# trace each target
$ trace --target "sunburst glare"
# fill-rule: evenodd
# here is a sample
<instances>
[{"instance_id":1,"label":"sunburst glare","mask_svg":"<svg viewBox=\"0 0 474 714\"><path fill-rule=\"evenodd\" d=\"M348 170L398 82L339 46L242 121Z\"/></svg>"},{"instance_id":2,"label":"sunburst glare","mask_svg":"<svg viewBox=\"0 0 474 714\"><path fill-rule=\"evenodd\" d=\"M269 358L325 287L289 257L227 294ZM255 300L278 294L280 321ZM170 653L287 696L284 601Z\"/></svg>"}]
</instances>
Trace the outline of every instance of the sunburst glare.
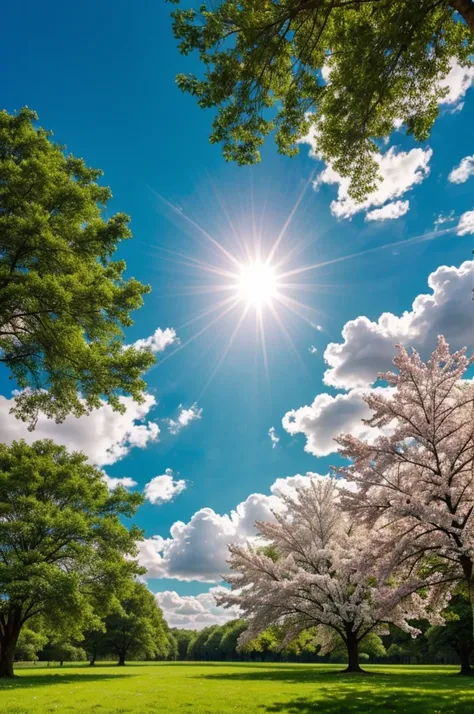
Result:
<instances>
[{"instance_id":1,"label":"sunburst glare","mask_svg":"<svg viewBox=\"0 0 474 714\"><path fill-rule=\"evenodd\" d=\"M277 297L278 278L273 267L264 263L256 262L242 267L238 283L238 294L241 299L252 305L259 307L265 304L269 304L273 298Z\"/></svg>"},{"instance_id":2,"label":"sunburst glare","mask_svg":"<svg viewBox=\"0 0 474 714\"><path fill-rule=\"evenodd\" d=\"M285 238L306 190L313 179L310 175L281 228L274 233L275 239L264 249L264 226L257 227L253 217L253 225L242 231L242 226L233 222L222 204L220 206L231 230L232 243L226 242L219 235L213 235L182 209L155 192L155 196L167 207L174 222L181 226L193 239L201 244L200 256L176 252L166 248L152 246L161 253L165 260L177 263L200 278L197 284L174 294L183 296L208 297L207 304L178 327L184 330L196 324L195 333L182 340L178 347L160 360L161 364L211 329L220 331L219 323L231 321L230 334L212 369L204 390L210 384L249 317L253 314L257 338L262 354L264 368L268 379L266 322L271 321L297 357L301 360L289 331L295 316L317 331L321 331L325 318L315 300L311 305L296 298L304 292L338 288L335 286L316 282L313 276L318 270L398 246L406 246L437 238L447 231L437 231L356 251L334 258L328 257L317 263L295 265L294 259L308 241L291 239L291 248L284 249ZM302 277L312 273L311 279L301 282Z\"/></svg>"}]
</instances>

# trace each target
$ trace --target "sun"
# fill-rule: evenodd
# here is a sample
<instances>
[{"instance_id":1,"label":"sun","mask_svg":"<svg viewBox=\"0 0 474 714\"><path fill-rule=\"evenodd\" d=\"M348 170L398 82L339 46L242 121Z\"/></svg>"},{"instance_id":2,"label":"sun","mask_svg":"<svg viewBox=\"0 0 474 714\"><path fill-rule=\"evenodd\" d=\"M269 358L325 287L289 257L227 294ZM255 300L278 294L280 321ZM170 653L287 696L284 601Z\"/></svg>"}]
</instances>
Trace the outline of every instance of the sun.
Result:
<instances>
[{"instance_id":1,"label":"sun","mask_svg":"<svg viewBox=\"0 0 474 714\"><path fill-rule=\"evenodd\" d=\"M275 298L277 294L278 280L274 269L265 263L255 262L242 267L237 286L238 293L238 297L242 300L246 301L249 305L254 305L258 307L271 302L272 298Z\"/></svg>"}]
</instances>

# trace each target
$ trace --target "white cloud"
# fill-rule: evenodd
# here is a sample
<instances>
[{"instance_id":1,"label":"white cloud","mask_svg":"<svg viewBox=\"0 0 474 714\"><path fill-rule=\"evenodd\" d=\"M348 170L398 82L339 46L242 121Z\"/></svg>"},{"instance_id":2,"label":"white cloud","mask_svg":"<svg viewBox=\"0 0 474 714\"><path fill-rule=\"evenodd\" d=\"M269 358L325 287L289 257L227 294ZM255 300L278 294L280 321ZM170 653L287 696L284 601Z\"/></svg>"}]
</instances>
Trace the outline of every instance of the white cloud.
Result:
<instances>
[{"instance_id":1,"label":"white cloud","mask_svg":"<svg viewBox=\"0 0 474 714\"><path fill-rule=\"evenodd\" d=\"M308 349L308 350L311 354L315 354L319 351L318 350L314 345L311 345Z\"/></svg>"},{"instance_id":2,"label":"white cloud","mask_svg":"<svg viewBox=\"0 0 474 714\"><path fill-rule=\"evenodd\" d=\"M463 183L467 181L470 176L474 175L474 155L470 155L463 158L459 164L453 168L448 177L448 180L453 183Z\"/></svg>"},{"instance_id":3,"label":"white cloud","mask_svg":"<svg viewBox=\"0 0 474 714\"><path fill-rule=\"evenodd\" d=\"M209 591L195 596L182 596L174 591L164 591L155 595L156 600L163 612L165 619L170 627L198 630L208 626L216 624L221 625L232 619L236 619L241 615L237 607L227 609L216 605L215 598L226 589L221 586L210 587Z\"/></svg>"},{"instance_id":4,"label":"white cloud","mask_svg":"<svg viewBox=\"0 0 474 714\"><path fill-rule=\"evenodd\" d=\"M434 223L435 227L451 222L456 221L456 217L453 209L448 215L440 214L439 214Z\"/></svg>"},{"instance_id":5,"label":"white cloud","mask_svg":"<svg viewBox=\"0 0 474 714\"><path fill-rule=\"evenodd\" d=\"M126 489L132 488L137 485L136 481L129 477L121 477L117 478L115 477L111 477L104 472L103 479L107 486L110 490L114 490L118 486L122 486Z\"/></svg>"},{"instance_id":6,"label":"white cloud","mask_svg":"<svg viewBox=\"0 0 474 714\"><path fill-rule=\"evenodd\" d=\"M166 329L157 328L153 334L149 337L140 339L133 343L133 346L138 349L149 349L154 353L162 352L170 345L179 341L174 328L164 328Z\"/></svg>"},{"instance_id":7,"label":"white cloud","mask_svg":"<svg viewBox=\"0 0 474 714\"><path fill-rule=\"evenodd\" d=\"M445 78L440 81L440 86L448 90L446 95L438 103L447 105L457 104L465 95L467 91L474 82L474 67L463 67L454 58L451 62L451 67L449 72Z\"/></svg>"},{"instance_id":8,"label":"white cloud","mask_svg":"<svg viewBox=\"0 0 474 714\"><path fill-rule=\"evenodd\" d=\"M372 210L366 213L365 221L382 221L396 219L404 215L408 212L410 204L408 200L404 201L397 201L388 203L381 208Z\"/></svg>"},{"instance_id":9,"label":"white cloud","mask_svg":"<svg viewBox=\"0 0 474 714\"><path fill-rule=\"evenodd\" d=\"M337 445L333 439L341 433L350 433L357 437L371 441L380 433L378 429L372 428L361 422L372 414L362 398L368 389L354 389L346 394L339 394L334 396L324 393L317 395L312 404L291 410L285 414L282 420L283 427L290 435L303 434L306 438L305 451L315 456L326 456L337 451ZM387 392L385 388L378 388L374 391Z\"/></svg>"},{"instance_id":10,"label":"white cloud","mask_svg":"<svg viewBox=\"0 0 474 714\"><path fill-rule=\"evenodd\" d=\"M111 406L104 402L101 407L81 417L68 416L63 423L58 424L40 413L34 432L29 432L25 424L9 413L14 400L0 395L0 420L2 424L2 441L8 444L15 440L24 439L29 443L42 439L51 439L71 450L79 450L85 453L93 464L100 466L112 464L122 459L134 448L145 448L149 443L158 440L160 432L159 426L154 422L145 419L156 403L155 397L146 393L144 402L140 405L130 397L123 396L119 399L125 407L125 412L121 414L112 410Z\"/></svg>"},{"instance_id":11,"label":"white cloud","mask_svg":"<svg viewBox=\"0 0 474 714\"><path fill-rule=\"evenodd\" d=\"M195 403L188 409L184 409L181 404L179 407L180 410L178 416L175 420L170 418L166 420L169 432L174 435L178 434L183 429L189 425L192 421L200 419L202 415L202 408L198 408L197 403Z\"/></svg>"},{"instance_id":12,"label":"white cloud","mask_svg":"<svg viewBox=\"0 0 474 714\"><path fill-rule=\"evenodd\" d=\"M280 440L280 438L276 433L275 429L273 426L269 428L268 435L269 436L272 444L272 448L276 448Z\"/></svg>"},{"instance_id":13,"label":"white cloud","mask_svg":"<svg viewBox=\"0 0 474 714\"><path fill-rule=\"evenodd\" d=\"M391 370L397 342L415 348L426 355L434 348L438 335L443 334L453 348L459 348L470 344L472 339L472 312L471 293L474 261L466 261L458 267L441 266L427 277L430 293L417 295L411 309L398 316L391 313L383 313L375 322L364 316L360 316L346 323L343 328L341 343L329 343L323 355L329 367L324 376L325 383L336 388L349 389L367 386L376 381L378 373ZM467 233L469 223L474 233L474 210L458 228Z\"/></svg>"},{"instance_id":14,"label":"white cloud","mask_svg":"<svg viewBox=\"0 0 474 714\"><path fill-rule=\"evenodd\" d=\"M282 509L282 504L278 496L278 492L294 488L296 484L307 481L309 477L322 478L317 474L309 473L305 476L299 475L277 479L270 489L270 495L253 493L228 514L219 515L212 508L202 508L195 513L187 523L180 521L175 522L170 529L170 537L166 538L156 535L139 543L139 563L147 569L147 578L173 578L183 581L196 581L217 583L229 572L228 559L228 544L235 543L255 542L257 538L254 521L268 521L273 519L272 510Z\"/></svg>"},{"instance_id":15,"label":"white cloud","mask_svg":"<svg viewBox=\"0 0 474 714\"><path fill-rule=\"evenodd\" d=\"M173 471L167 468L164 474L154 477L150 482L145 485L144 492L145 498L151 503L157 505L173 500L178 495L185 490L187 485L184 479L173 479Z\"/></svg>"},{"instance_id":16,"label":"white cloud","mask_svg":"<svg viewBox=\"0 0 474 714\"><path fill-rule=\"evenodd\" d=\"M382 179L375 190L362 202L356 202L349 194L350 178L342 177L329 165L323 170L312 186L316 189L322 184L338 185L337 199L331 202L331 213L339 218L349 218L361 211L366 211L373 206L378 207L395 198L401 197L414 186L422 182L429 174L429 162L433 153L431 149L416 148L407 152L398 151L393 147L383 154L374 154L374 158L378 165L380 175ZM406 202L395 202L404 206ZM404 211L398 214L403 215Z\"/></svg>"},{"instance_id":17,"label":"white cloud","mask_svg":"<svg viewBox=\"0 0 474 714\"><path fill-rule=\"evenodd\" d=\"M472 211L468 211L461 215L457 228L457 235L461 235L460 236L474 233L474 210Z\"/></svg>"}]
</instances>

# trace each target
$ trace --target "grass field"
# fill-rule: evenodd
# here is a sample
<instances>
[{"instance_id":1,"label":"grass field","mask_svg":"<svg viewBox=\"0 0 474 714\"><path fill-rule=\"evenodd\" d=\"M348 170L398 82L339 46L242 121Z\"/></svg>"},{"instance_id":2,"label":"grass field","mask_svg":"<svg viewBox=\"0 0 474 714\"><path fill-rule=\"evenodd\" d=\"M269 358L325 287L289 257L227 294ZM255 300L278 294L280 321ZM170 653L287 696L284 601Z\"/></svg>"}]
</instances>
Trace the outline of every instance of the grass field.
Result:
<instances>
[{"instance_id":1,"label":"grass field","mask_svg":"<svg viewBox=\"0 0 474 714\"><path fill-rule=\"evenodd\" d=\"M45 714L49 712L83 714L174 714L178 713L199 714L314 714L368 713L449 714L474 714L474 679L455 676L456 668L415 666L367 666L374 676L338 674L338 666L246 663L132 663L123 668L103 664L93 669L83 664L58 667L18 667L16 680L0 681L0 714Z\"/></svg>"}]
</instances>

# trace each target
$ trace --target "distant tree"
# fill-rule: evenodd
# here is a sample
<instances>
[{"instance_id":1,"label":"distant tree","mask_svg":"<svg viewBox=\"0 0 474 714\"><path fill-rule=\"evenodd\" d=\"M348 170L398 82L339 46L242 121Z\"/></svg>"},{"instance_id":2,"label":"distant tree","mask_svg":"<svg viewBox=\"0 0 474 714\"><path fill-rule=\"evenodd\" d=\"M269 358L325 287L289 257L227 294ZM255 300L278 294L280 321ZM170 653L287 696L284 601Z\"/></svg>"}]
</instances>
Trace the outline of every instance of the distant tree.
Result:
<instances>
[{"instance_id":1,"label":"distant tree","mask_svg":"<svg viewBox=\"0 0 474 714\"><path fill-rule=\"evenodd\" d=\"M442 627L436 626L429 628L426 634L429 644L430 653L436 657L451 650L455 652L461 663L461 670L459 674L473 676L474 672L470 663L474 647L473 640L472 611L469 601L465 595L457 593L443 614L447 623Z\"/></svg>"},{"instance_id":2,"label":"distant tree","mask_svg":"<svg viewBox=\"0 0 474 714\"><path fill-rule=\"evenodd\" d=\"M81 644L89 661L90 666L94 666L98 658L103 655L107 654L107 636L105 630L105 623L101 621L101 629L95 629L87 630L84 634L84 638Z\"/></svg>"},{"instance_id":3,"label":"distant tree","mask_svg":"<svg viewBox=\"0 0 474 714\"><path fill-rule=\"evenodd\" d=\"M178 660L178 642L174 635L171 631L168 631L167 634L168 646L169 644L168 651L166 657L169 661L174 661Z\"/></svg>"},{"instance_id":4,"label":"distant tree","mask_svg":"<svg viewBox=\"0 0 474 714\"><path fill-rule=\"evenodd\" d=\"M441 335L429 360L425 364L415 350L410 354L400 345L394 363L398 372L379 375L393 390L385 396L381 392L369 394L365 399L373 414L367 423L375 427L390 427L388 435L381 435L372 443L345 434L338 438L341 455L351 461L349 465L336 471L357 485L357 489L346 492L344 505L353 516L373 529L380 523L391 522L391 527L378 530L381 551L397 552L415 567L429 555L443 563L441 571L455 579L464 580L474 610L474 384L463 377L474 360L466 357L464 349L451 354L447 343Z\"/></svg>"},{"instance_id":5,"label":"distant tree","mask_svg":"<svg viewBox=\"0 0 474 714\"><path fill-rule=\"evenodd\" d=\"M86 660L86 651L75 642L57 636L57 637L49 641L40 654L40 659L50 662L59 662L61 667L66 662L82 661Z\"/></svg>"},{"instance_id":6,"label":"distant tree","mask_svg":"<svg viewBox=\"0 0 474 714\"><path fill-rule=\"evenodd\" d=\"M98 622L98 613L105 612L114 596L135 572L142 572L135 561L136 541L143 536L135 526L129 529L121 523L121 517L131 517L142 500L140 494L129 494L122 487L109 492L103 480L101 471L88 464L85 456L79 453L69 454L65 448L50 441L37 441L31 446L22 441L8 446L0 444L0 625L0 677L12 676L14 655L20 634L25 624L41 617L47 632L62 634L65 638L80 639L84 629L92 627Z\"/></svg>"},{"instance_id":7,"label":"distant tree","mask_svg":"<svg viewBox=\"0 0 474 714\"><path fill-rule=\"evenodd\" d=\"M380 144L400 122L419 141L426 141L438 113L438 101L448 91L439 84L455 62L471 65L474 52L474 3L469 0L321 0L221 0L202 4L195 10L187 7L173 11L173 29L182 54L198 53L205 76L177 75L178 87L196 97L200 108L217 108L210 141L223 144L224 158L244 164L260 161L259 150L268 134L274 130L278 151L291 156L297 153L299 141L313 129L319 154L342 175L350 177L352 197L362 200L378 180L374 156Z\"/></svg>"},{"instance_id":8,"label":"distant tree","mask_svg":"<svg viewBox=\"0 0 474 714\"><path fill-rule=\"evenodd\" d=\"M124 280L125 262L111 259L120 242L130 237L127 215L120 213L104 219L101 210L111 197L110 189L97 183L102 171L86 167L83 160L65 154L63 148L50 140L51 134L33 125L38 116L26 107L14 116L0 111L0 362L6 365L21 390L14 408L15 414L34 427L39 410L61 422L69 412L77 416L98 407L104 398L117 411L125 409L119 397L127 393L142 401L145 384L140 375L155 361L151 352L130 347L124 349L122 328L133 324L129 313L140 307L149 288L132 278Z\"/></svg>"},{"instance_id":9,"label":"distant tree","mask_svg":"<svg viewBox=\"0 0 474 714\"><path fill-rule=\"evenodd\" d=\"M34 662L38 660L38 653L44 648L47 643L48 639L47 635L38 628L32 627L23 627L17 641L14 658L18 661L32 661Z\"/></svg>"},{"instance_id":10,"label":"distant tree","mask_svg":"<svg viewBox=\"0 0 474 714\"><path fill-rule=\"evenodd\" d=\"M118 660L118 665L124 666L127 658L166 659L170 646L167 638L166 625L161 611L157 604L154 596L143 583L134 582L125 598L121 600L120 605L116 610L106 618L106 646L108 651L116 653Z\"/></svg>"},{"instance_id":11,"label":"distant tree","mask_svg":"<svg viewBox=\"0 0 474 714\"><path fill-rule=\"evenodd\" d=\"M208 653L209 652L206 646L208 640L210 636L219 626L215 625L214 626L206 627L198 632L195 639L190 641L188 649L188 659L195 660L205 660L209 659Z\"/></svg>"},{"instance_id":12,"label":"distant tree","mask_svg":"<svg viewBox=\"0 0 474 714\"><path fill-rule=\"evenodd\" d=\"M243 620L236 620L228 623L228 625L222 635L220 647L223 657L230 660L237 658L238 655L237 650L239 637L247 628L247 623Z\"/></svg>"},{"instance_id":13,"label":"distant tree","mask_svg":"<svg viewBox=\"0 0 474 714\"><path fill-rule=\"evenodd\" d=\"M352 523L339 507L337 481L328 477L312 478L309 485L297 487L294 495L280 494L284 511L274 511L276 523L256 523L260 535L275 547L279 555L276 560L248 546L230 545L232 573L226 578L233 590L218 599L226 607L239 606L248 622L248 629L240 636L239 643L242 647L273 625L285 626L286 635L281 647L309 628L317 627L322 654L334 650L334 638L342 638L347 648L349 672L359 671L359 644L371 632L377 632L383 624L393 622L415 635L418 631L407 622L416 617L429 617L437 621L436 610L441 607L443 593L433 590L430 597L423 598L415 593L425 583L416 573L395 573L393 555L388 551L383 560L373 560L369 531Z\"/></svg>"},{"instance_id":14,"label":"distant tree","mask_svg":"<svg viewBox=\"0 0 474 714\"><path fill-rule=\"evenodd\" d=\"M197 634L195 630L189 630L176 628L172 628L170 632L175 639L177 644L178 651L177 652L177 658L181 661L188 659L188 650L190 643L196 639Z\"/></svg>"}]
</instances>

